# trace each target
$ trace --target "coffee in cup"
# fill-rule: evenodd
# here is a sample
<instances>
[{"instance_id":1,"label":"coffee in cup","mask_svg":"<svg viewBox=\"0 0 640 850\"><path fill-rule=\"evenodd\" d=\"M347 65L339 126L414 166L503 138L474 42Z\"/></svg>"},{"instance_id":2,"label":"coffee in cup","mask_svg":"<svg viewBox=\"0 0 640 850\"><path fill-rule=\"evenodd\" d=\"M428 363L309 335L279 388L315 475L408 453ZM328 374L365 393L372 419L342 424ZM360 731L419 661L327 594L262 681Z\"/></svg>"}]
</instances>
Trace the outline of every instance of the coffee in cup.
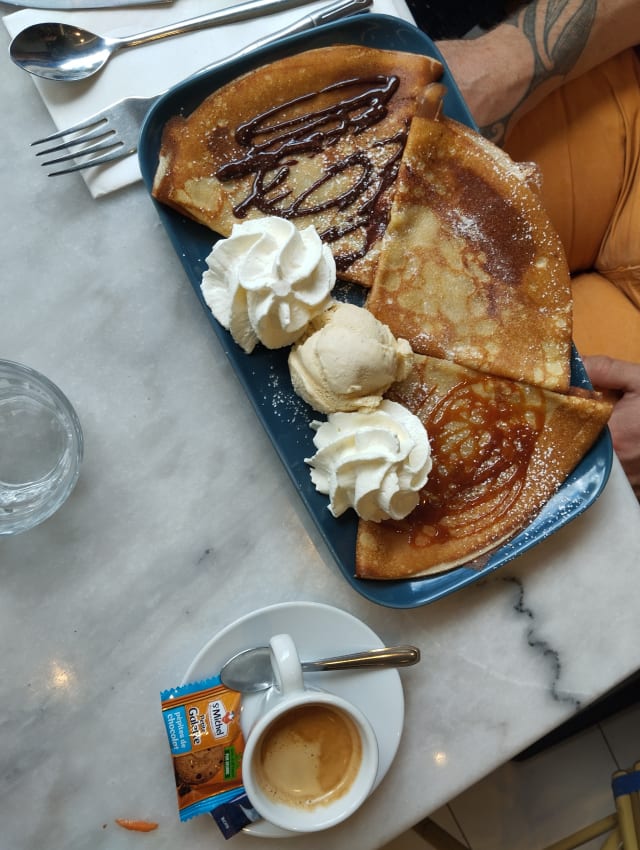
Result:
<instances>
[{"instance_id":1,"label":"coffee in cup","mask_svg":"<svg viewBox=\"0 0 640 850\"><path fill-rule=\"evenodd\" d=\"M358 728L350 716L335 706L311 702L295 707L279 716L265 731L258 742L255 763L255 779L265 793L275 801L291 806L309 808L329 804L343 797L351 787L358 774L362 760L362 744Z\"/></svg>"}]
</instances>

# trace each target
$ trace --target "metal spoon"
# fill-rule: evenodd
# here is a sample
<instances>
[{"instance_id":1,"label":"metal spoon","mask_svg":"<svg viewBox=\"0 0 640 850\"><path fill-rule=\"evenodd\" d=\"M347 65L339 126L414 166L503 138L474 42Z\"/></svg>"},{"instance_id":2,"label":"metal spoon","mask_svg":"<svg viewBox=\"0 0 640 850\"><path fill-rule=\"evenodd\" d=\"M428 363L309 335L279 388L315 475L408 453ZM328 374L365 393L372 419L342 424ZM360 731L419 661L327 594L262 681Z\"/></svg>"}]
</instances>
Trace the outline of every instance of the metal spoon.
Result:
<instances>
[{"instance_id":1,"label":"metal spoon","mask_svg":"<svg viewBox=\"0 0 640 850\"><path fill-rule=\"evenodd\" d=\"M16 35L10 45L10 56L15 64L32 74L49 80L66 81L77 81L87 78L99 71L107 62L112 55L121 49L135 47L166 38L226 23L239 21L303 5L312 0L248 0L242 3L224 8L215 12L154 29L128 37L118 38L101 37L79 27L61 23L40 23L28 27Z\"/></svg>"},{"instance_id":2,"label":"metal spoon","mask_svg":"<svg viewBox=\"0 0 640 850\"><path fill-rule=\"evenodd\" d=\"M273 673L269 646L262 646L242 651L234 656L225 663L220 673L221 682L230 689L245 693L252 693L267 689L273 684ZM396 646L375 649L314 661L300 662L303 672L337 671L358 668L374 668L408 666L416 664L420 659L420 650L413 646Z\"/></svg>"}]
</instances>

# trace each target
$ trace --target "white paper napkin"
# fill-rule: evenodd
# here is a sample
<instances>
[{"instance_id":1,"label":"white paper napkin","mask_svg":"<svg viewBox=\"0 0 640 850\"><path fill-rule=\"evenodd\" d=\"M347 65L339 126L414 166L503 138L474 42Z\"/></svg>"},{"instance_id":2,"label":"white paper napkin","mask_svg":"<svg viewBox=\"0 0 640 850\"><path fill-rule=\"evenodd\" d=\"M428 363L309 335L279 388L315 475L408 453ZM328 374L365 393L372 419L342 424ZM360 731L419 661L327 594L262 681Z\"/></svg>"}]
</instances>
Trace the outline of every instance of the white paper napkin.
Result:
<instances>
[{"instance_id":1,"label":"white paper napkin","mask_svg":"<svg viewBox=\"0 0 640 850\"><path fill-rule=\"evenodd\" d=\"M99 74L85 81L68 83L32 78L58 130L64 129L85 119L124 97L157 95L202 67L234 52L250 42L291 23L310 11L325 5L331 0L323 0L279 13L236 24L228 24L134 48L118 51ZM179 21L232 5L232 0L211 0L205 5L203 0L180 0L169 7L121 9L63 12L25 9L5 16L3 22L12 37L29 25L40 22L69 22L103 36L121 37ZM136 155L113 163L80 171L93 197L97 198L141 179ZM413 21L404 0L375 0L371 10ZM30 144L35 139L25 139L25 144ZM8 57L1 61L11 62Z\"/></svg>"}]
</instances>

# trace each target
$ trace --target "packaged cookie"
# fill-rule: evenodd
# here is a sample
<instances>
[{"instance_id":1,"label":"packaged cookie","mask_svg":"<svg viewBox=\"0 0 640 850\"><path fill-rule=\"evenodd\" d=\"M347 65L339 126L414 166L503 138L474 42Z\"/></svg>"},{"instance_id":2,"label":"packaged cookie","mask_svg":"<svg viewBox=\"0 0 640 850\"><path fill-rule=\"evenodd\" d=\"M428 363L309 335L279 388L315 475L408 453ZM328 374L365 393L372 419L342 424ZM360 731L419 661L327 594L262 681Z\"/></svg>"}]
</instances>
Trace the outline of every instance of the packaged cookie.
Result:
<instances>
[{"instance_id":1,"label":"packaged cookie","mask_svg":"<svg viewBox=\"0 0 640 850\"><path fill-rule=\"evenodd\" d=\"M180 819L184 821L198 814L206 813L242 794L242 756L244 749L244 739L240 726L240 710L241 694L221 685L218 676L207 680L163 691L161 695L163 717L173 760Z\"/></svg>"}]
</instances>

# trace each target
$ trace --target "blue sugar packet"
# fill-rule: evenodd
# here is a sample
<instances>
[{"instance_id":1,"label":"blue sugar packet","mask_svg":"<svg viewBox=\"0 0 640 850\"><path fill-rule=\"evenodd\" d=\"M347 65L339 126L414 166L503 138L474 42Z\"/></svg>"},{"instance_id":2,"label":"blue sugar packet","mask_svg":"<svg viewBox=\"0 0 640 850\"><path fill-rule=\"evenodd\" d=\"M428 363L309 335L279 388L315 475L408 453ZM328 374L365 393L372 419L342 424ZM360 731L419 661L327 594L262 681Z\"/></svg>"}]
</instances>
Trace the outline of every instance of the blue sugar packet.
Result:
<instances>
[{"instance_id":1,"label":"blue sugar packet","mask_svg":"<svg viewBox=\"0 0 640 850\"><path fill-rule=\"evenodd\" d=\"M246 826L262 818L253 807L243 788L237 797L222 803L212 810L211 814L221 831L225 839L229 839L239 832Z\"/></svg>"}]
</instances>

